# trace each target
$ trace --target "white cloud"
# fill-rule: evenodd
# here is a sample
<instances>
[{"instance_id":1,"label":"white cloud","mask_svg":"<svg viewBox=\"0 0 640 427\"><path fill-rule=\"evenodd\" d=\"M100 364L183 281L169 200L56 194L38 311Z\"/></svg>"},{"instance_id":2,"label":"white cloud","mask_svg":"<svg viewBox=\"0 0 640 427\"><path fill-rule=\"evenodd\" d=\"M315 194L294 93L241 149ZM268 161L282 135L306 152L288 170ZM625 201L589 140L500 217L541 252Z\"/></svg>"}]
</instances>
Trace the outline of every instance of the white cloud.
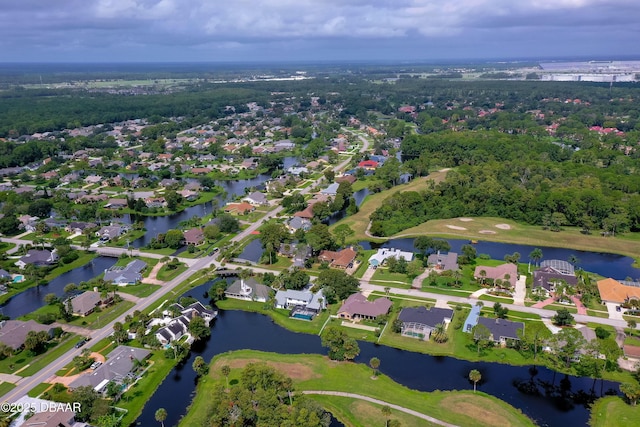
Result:
<instances>
[{"instance_id":1,"label":"white cloud","mask_svg":"<svg viewBox=\"0 0 640 427\"><path fill-rule=\"evenodd\" d=\"M603 39L623 40L626 35L640 32L640 2L636 0L465 0L452 1L432 0L123 0L66 0L62 1L20 0L0 0L0 61L3 49L35 49L41 46L60 47L78 43L88 48L145 45L158 47L179 45L191 48L202 46L246 46L253 43L263 48L267 43L333 42L338 47L373 39L373 43L403 40L423 43L466 40L469 44L480 43L487 34L508 33L503 43L518 43L518 32L528 32L523 40L530 39L537 31L545 33L554 32L559 36L579 28L586 34L592 33Z\"/></svg>"}]
</instances>

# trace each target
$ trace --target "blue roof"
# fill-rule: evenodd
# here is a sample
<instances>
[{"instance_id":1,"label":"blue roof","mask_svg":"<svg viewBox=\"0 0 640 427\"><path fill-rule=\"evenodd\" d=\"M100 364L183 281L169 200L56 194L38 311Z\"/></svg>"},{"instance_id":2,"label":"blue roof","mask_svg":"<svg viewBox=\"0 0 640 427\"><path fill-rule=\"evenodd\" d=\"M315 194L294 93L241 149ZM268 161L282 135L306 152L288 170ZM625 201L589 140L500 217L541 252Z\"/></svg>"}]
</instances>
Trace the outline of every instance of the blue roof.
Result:
<instances>
[{"instance_id":1,"label":"blue roof","mask_svg":"<svg viewBox=\"0 0 640 427\"><path fill-rule=\"evenodd\" d=\"M480 314L481 306L479 305L474 305L471 310L465 322L463 330L465 332L470 333L473 327L478 323L478 319Z\"/></svg>"}]
</instances>

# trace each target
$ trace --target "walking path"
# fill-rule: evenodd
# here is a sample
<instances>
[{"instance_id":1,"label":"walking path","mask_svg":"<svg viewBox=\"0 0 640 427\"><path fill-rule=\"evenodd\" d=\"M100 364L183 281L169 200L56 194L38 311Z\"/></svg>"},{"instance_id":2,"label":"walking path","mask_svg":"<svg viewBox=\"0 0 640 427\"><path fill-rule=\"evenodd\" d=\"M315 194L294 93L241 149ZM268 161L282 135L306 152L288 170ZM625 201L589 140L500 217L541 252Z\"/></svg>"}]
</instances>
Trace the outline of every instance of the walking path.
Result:
<instances>
[{"instance_id":1,"label":"walking path","mask_svg":"<svg viewBox=\"0 0 640 427\"><path fill-rule=\"evenodd\" d=\"M378 328L370 326L347 321L342 321L341 325L347 327L364 330L371 331L376 331Z\"/></svg>"},{"instance_id":2,"label":"walking path","mask_svg":"<svg viewBox=\"0 0 640 427\"><path fill-rule=\"evenodd\" d=\"M358 394L334 391L305 390L301 393L308 395L326 395L351 398L365 401L384 406L388 406L393 409L403 412L428 421L434 424L447 427L457 427L456 425L448 423L438 419L404 407L386 402L381 400Z\"/></svg>"},{"instance_id":3,"label":"walking path","mask_svg":"<svg viewBox=\"0 0 640 427\"><path fill-rule=\"evenodd\" d=\"M483 288L476 291L475 291L469 295L469 298L473 298L477 299L482 295L486 294L487 293L487 289L485 288Z\"/></svg>"},{"instance_id":4,"label":"walking path","mask_svg":"<svg viewBox=\"0 0 640 427\"><path fill-rule=\"evenodd\" d=\"M578 298L574 296L569 297L576 306L577 310L577 314L584 315L588 314L587 313L587 309L586 308Z\"/></svg>"},{"instance_id":5,"label":"walking path","mask_svg":"<svg viewBox=\"0 0 640 427\"><path fill-rule=\"evenodd\" d=\"M535 308L542 308L555 302L555 298L551 297L543 301L538 302L532 306L530 307Z\"/></svg>"}]
</instances>

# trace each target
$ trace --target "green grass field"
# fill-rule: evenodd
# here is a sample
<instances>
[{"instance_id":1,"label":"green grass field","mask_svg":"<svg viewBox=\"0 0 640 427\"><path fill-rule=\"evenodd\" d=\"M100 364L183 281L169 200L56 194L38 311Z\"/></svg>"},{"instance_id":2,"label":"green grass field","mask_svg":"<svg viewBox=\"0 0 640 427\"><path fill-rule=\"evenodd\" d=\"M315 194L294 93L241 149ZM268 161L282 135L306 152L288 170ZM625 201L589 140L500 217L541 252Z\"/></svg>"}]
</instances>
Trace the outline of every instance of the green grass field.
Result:
<instances>
[{"instance_id":1,"label":"green grass field","mask_svg":"<svg viewBox=\"0 0 640 427\"><path fill-rule=\"evenodd\" d=\"M589 423L590 427L635 427L640 425L640 407L632 406L625 402L621 397L615 396L609 396L597 400L593 405L591 409L591 417Z\"/></svg>"}]
</instances>

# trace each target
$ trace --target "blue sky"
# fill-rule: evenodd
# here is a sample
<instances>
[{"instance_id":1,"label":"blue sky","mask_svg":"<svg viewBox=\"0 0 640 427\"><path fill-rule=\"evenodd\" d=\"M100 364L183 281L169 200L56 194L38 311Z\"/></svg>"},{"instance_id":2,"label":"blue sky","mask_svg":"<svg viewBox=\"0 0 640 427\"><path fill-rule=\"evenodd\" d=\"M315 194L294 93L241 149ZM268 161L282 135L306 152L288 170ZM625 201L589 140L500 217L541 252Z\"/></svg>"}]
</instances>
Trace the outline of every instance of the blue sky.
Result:
<instances>
[{"instance_id":1,"label":"blue sky","mask_svg":"<svg viewBox=\"0 0 640 427\"><path fill-rule=\"evenodd\" d=\"M412 61L450 59L640 56L640 0L268 0L0 0L0 62L158 62L358 60L403 60Z\"/></svg>"}]
</instances>

